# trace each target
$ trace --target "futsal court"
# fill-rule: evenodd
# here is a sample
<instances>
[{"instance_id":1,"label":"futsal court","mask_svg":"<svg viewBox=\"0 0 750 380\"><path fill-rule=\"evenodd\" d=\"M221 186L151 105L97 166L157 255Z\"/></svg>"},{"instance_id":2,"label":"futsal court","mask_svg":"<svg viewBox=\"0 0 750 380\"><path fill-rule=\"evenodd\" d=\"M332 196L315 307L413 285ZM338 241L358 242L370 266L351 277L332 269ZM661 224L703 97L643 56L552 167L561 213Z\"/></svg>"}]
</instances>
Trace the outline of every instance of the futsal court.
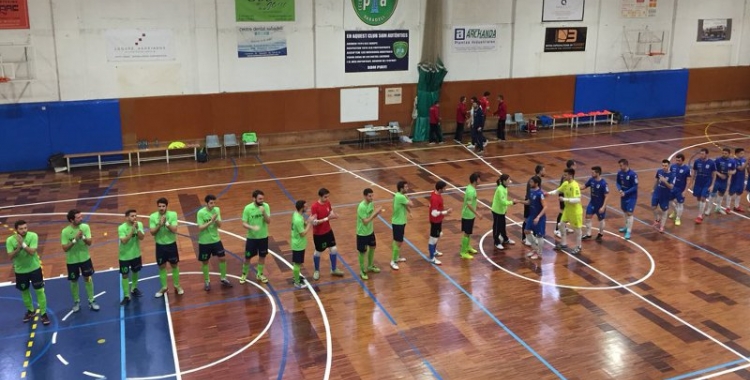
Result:
<instances>
[{"instance_id":1,"label":"futsal court","mask_svg":"<svg viewBox=\"0 0 750 380\"><path fill-rule=\"evenodd\" d=\"M507 142L490 142L482 158L460 145L385 145L372 147L328 146L265 151L256 157L213 159L205 164L183 162L75 170L71 175L40 172L3 174L1 178L6 202L0 209L6 239L15 220L24 219L39 236L51 325L20 321L24 310L19 292L10 283L0 287L2 333L1 379L84 379L88 378L171 379L277 378L282 379L428 378L447 379L641 379L750 378L750 330L745 317L750 314L749 213L712 214L699 226L691 221L697 214L695 198L688 192L682 226L668 222L664 234L652 228L651 193L661 160L683 152L691 165L698 148L708 148L715 159L724 147L750 147L750 110L731 110L620 125L542 130L535 135L511 133ZM541 260L529 260L521 240L522 205L510 206L507 230L516 243L499 252L492 245L490 207L499 173L511 174L510 199L524 199L525 185L537 164L545 165L544 191L556 189L568 158L577 162L576 180L582 185L589 178L591 166L601 166L611 191L607 212L607 231L602 242L586 241L580 257L554 250L554 221L559 210L557 197L548 198L546 243ZM171 290L165 298L153 298L159 286L151 235L141 243L145 266L138 286L145 294L123 307L117 263L117 229L127 209L134 208L145 226L160 197L166 197L181 221L178 240L183 296ZM328 253L321 256L321 279L312 281L312 238L308 244L303 272L311 286L295 290L291 281L290 222L295 200L315 201L320 187L326 187L339 219L332 221L345 277L331 277ZM72 304L59 233L66 224L65 215L73 207L82 211L92 229L95 292L101 311L87 309L82 285L82 311L69 314ZM271 210L267 283L239 284L245 235L240 216L254 189L262 189ZM219 286L217 261L211 260L212 290L204 292L197 252L195 216L206 194L216 194L223 219L222 240L227 252L232 289ZM376 204L388 210L374 221L377 240L375 261L382 271L360 280L355 245L356 208L366 187L374 189ZM476 221L471 244L479 250L472 261L459 258L460 208L470 173L480 172L479 209L484 218ZM627 158L640 181L632 239L627 242L617 230L624 223L615 186L618 159ZM397 181L408 181L413 206L400 254L408 260L396 271L391 269L391 207ZM444 253L440 267L427 262L429 195L438 179L448 183L444 204L454 210L445 219L438 250ZM3 282L13 280L12 264L2 255Z\"/></svg>"}]
</instances>

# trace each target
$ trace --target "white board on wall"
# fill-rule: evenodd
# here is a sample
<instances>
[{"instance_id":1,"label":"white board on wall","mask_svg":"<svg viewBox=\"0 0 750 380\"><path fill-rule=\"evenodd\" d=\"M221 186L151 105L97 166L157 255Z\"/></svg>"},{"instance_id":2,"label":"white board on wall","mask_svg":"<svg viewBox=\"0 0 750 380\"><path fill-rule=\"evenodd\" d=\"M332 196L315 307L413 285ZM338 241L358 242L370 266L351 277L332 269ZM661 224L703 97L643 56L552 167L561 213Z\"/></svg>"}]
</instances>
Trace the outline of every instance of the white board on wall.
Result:
<instances>
[{"instance_id":1,"label":"white board on wall","mask_svg":"<svg viewBox=\"0 0 750 380\"><path fill-rule=\"evenodd\" d=\"M379 119L379 87L367 87L365 88L352 88L340 90L340 122L345 123L350 122L371 121L375 121Z\"/></svg>"}]
</instances>

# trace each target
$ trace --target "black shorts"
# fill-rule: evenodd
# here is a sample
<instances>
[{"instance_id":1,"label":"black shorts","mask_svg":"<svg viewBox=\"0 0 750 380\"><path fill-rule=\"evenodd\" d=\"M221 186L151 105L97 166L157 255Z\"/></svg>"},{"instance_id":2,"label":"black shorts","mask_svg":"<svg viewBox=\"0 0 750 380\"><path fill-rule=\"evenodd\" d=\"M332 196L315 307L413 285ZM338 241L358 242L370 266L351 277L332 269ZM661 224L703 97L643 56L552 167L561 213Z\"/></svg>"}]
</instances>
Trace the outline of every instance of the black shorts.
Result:
<instances>
[{"instance_id":1,"label":"black shorts","mask_svg":"<svg viewBox=\"0 0 750 380\"><path fill-rule=\"evenodd\" d=\"M142 259L139 255L139 257L129 260L119 260L119 266L121 274L126 275L131 271L134 273L138 273L142 267Z\"/></svg>"},{"instance_id":2,"label":"black shorts","mask_svg":"<svg viewBox=\"0 0 750 380\"><path fill-rule=\"evenodd\" d=\"M35 289L42 289L44 286L43 273L41 267L31 272L25 273L15 273L15 280L16 284L15 287L21 291L28 290L30 285Z\"/></svg>"},{"instance_id":3,"label":"black shorts","mask_svg":"<svg viewBox=\"0 0 750 380\"><path fill-rule=\"evenodd\" d=\"M475 219L466 219L462 218L461 221L461 229L464 234L471 235L473 232L474 223Z\"/></svg>"},{"instance_id":4,"label":"black shorts","mask_svg":"<svg viewBox=\"0 0 750 380\"><path fill-rule=\"evenodd\" d=\"M294 249L292 252L292 262L296 264L303 264L304 262L305 250L295 251Z\"/></svg>"},{"instance_id":5,"label":"black shorts","mask_svg":"<svg viewBox=\"0 0 750 380\"><path fill-rule=\"evenodd\" d=\"M313 235L314 244L316 252L322 252L329 248L336 247L335 237L332 230L322 235Z\"/></svg>"},{"instance_id":6,"label":"black shorts","mask_svg":"<svg viewBox=\"0 0 750 380\"><path fill-rule=\"evenodd\" d=\"M68 278L71 281L77 281L80 276L89 277L94 274L94 270L92 260L90 259L83 262L72 264L67 264Z\"/></svg>"},{"instance_id":7,"label":"black shorts","mask_svg":"<svg viewBox=\"0 0 750 380\"><path fill-rule=\"evenodd\" d=\"M220 242L205 244L199 244L198 260L203 262L204 261L208 261L212 256L221 257L225 257L225 251L223 245L221 241Z\"/></svg>"},{"instance_id":8,"label":"black shorts","mask_svg":"<svg viewBox=\"0 0 750 380\"><path fill-rule=\"evenodd\" d=\"M367 247L376 247L376 238L374 233L366 236L362 236L358 235L356 237L356 243L357 251L361 253L366 253Z\"/></svg>"},{"instance_id":9,"label":"black shorts","mask_svg":"<svg viewBox=\"0 0 750 380\"><path fill-rule=\"evenodd\" d=\"M168 262L174 265L179 262L179 255L177 246L176 242L169 244L156 244L155 252L157 265L160 266L164 265Z\"/></svg>"},{"instance_id":10,"label":"black shorts","mask_svg":"<svg viewBox=\"0 0 750 380\"><path fill-rule=\"evenodd\" d=\"M256 239L246 238L245 251L245 258L249 259L257 255L258 255L262 258L266 257L268 253L268 237L264 238Z\"/></svg>"},{"instance_id":11,"label":"black shorts","mask_svg":"<svg viewBox=\"0 0 750 380\"><path fill-rule=\"evenodd\" d=\"M523 210L524 221L530 214L530 206L528 205L524 205Z\"/></svg>"},{"instance_id":12,"label":"black shorts","mask_svg":"<svg viewBox=\"0 0 750 380\"><path fill-rule=\"evenodd\" d=\"M442 231L442 222L435 223L431 222L430 225L430 237L437 238L439 238Z\"/></svg>"},{"instance_id":13,"label":"black shorts","mask_svg":"<svg viewBox=\"0 0 750 380\"><path fill-rule=\"evenodd\" d=\"M392 230L393 240L397 242L403 242L404 238L405 230L406 225L404 223L403 225L393 224L392 226Z\"/></svg>"},{"instance_id":14,"label":"black shorts","mask_svg":"<svg viewBox=\"0 0 750 380\"><path fill-rule=\"evenodd\" d=\"M560 211L561 212L562 212L565 206L565 202L563 201L559 201Z\"/></svg>"}]
</instances>

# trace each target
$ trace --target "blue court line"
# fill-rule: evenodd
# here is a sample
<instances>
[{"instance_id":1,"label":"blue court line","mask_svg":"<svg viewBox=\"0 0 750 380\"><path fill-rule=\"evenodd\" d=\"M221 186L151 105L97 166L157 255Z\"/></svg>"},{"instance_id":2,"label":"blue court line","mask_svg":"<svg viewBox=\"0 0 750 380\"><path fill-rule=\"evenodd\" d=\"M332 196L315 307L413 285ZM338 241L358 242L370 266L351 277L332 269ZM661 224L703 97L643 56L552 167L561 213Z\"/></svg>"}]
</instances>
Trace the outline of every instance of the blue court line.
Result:
<instances>
[{"instance_id":1,"label":"blue court line","mask_svg":"<svg viewBox=\"0 0 750 380\"><path fill-rule=\"evenodd\" d=\"M359 277L346 262L341 255L337 255L342 264L347 268L351 275L374 302L376 306L380 309L394 326L398 326L395 320ZM400 328L396 330L400 335L422 360L422 361L430 370L436 378L441 379L442 378L428 361L403 333ZM268 173L277 185L292 203L296 203L295 198L289 193L281 182L262 161L259 156L257 157L265 171ZM285 363L287 353L285 349L283 356L283 360Z\"/></svg>"},{"instance_id":2,"label":"blue court line","mask_svg":"<svg viewBox=\"0 0 750 380\"><path fill-rule=\"evenodd\" d=\"M508 327L504 324L478 300L437 265L432 265L435 269L457 288L462 292L476 305L483 311L498 325L514 339L518 342L528 351L532 354L543 364L561 379L566 379L559 371L548 362L521 338L517 335ZM427 261L428 257L407 238L403 240L415 251ZM388 228L392 229L392 225L385 220L380 214L378 217Z\"/></svg>"},{"instance_id":3,"label":"blue court line","mask_svg":"<svg viewBox=\"0 0 750 380\"><path fill-rule=\"evenodd\" d=\"M233 157L229 159L232 161L233 174L231 179L228 183L218 194L216 194L217 199L220 199L223 195L227 193L232 186L237 180L238 174L238 167ZM201 206L187 213L183 214L183 219L191 215L196 214L199 210L203 208L203 204Z\"/></svg>"},{"instance_id":4,"label":"blue court line","mask_svg":"<svg viewBox=\"0 0 750 380\"><path fill-rule=\"evenodd\" d=\"M121 352L120 356L121 362L121 379L127 379L126 372L126 348L125 325L125 317L124 313L125 307L123 306L119 306L119 316L120 338L120 346ZM119 287L121 292L125 292L122 286L122 281L118 281L121 283ZM121 276L116 276L120 279L121 279Z\"/></svg>"},{"instance_id":5,"label":"blue court line","mask_svg":"<svg viewBox=\"0 0 750 380\"><path fill-rule=\"evenodd\" d=\"M734 361L721 364L687 373L673 377L668 378L665 380L679 380L688 378L721 369L748 362L745 360L740 359Z\"/></svg>"},{"instance_id":6,"label":"blue court line","mask_svg":"<svg viewBox=\"0 0 750 380\"><path fill-rule=\"evenodd\" d=\"M96 203L93 207L88 213L94 213L100 206L105 197L118 181L120 176L125 169L122 168L111 182L109 186L105 189L104 193L100 196ZM91 215L87 214L83 217L83 222L87 223Z\"/></svg>"}]
</instances>

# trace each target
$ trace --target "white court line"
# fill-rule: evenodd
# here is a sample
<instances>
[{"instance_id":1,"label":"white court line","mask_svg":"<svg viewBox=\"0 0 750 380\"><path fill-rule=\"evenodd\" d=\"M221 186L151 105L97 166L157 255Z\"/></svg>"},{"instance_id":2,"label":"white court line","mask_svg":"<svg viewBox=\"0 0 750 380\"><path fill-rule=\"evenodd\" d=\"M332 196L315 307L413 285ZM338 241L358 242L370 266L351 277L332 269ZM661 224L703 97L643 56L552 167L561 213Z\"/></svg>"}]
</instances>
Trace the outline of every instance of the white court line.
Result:
<instances>
[{"instance_id":1,"label":"white court line","mask_svg":"<svg viewBox=\"0 0 750 380\"><path fill-rule=\"evenodd\" d=\"M62 319L61 321L65 321L74 313L71 309ZM106 293L106 291L104 291L94 296L94 299ZM59 214L64 214L62 213L61 213ZM25 215L24 215L22 216L27 216Z\"/></svg>"},{"instance_id":2,"label":"white court line","mask_svg":"<svg viewBox=\"0 0 750 380\"><path fill-rule=\"evenodd\" d=\"M94 373L88 371L84 371L83 374L87 376L99 379L106 379L106 377L102 375Z\"/></svg>"},{"instance_id":3,"label":"white court line","mask_svg":"<svg viewBox=\"0 0 750 380\"><path fill-rule=\"evenodd\" d=\"M62 357L61 354L57 354L56 356L59 361L66 366L69 365L69 362Z\"/></svg>"},{"instance_id":4,"label":"white court line","mask_svg":"<svg viewBox=\"0 0 750 380\"><path fill-rule=\"evenodd\" d=\"M52 344L56 344L57 336L58 332L56 330L53 334L52 339Z\"/></svg>"},{"instance_id":5,"label":"white court line","mask_svg":"<svg viewBox=\"0 0 750 380\"><path fill-rule=\"evenodd\" d=\"M176 344L174 329L168 297L168 292L164 292L163 296L165 304L165 308L166 312L171 344L172 347L173 359L175 367L176 380L181 380L182 378ZM273 303L273 300L270 301Z\"/></svg>"}]
</instances>

